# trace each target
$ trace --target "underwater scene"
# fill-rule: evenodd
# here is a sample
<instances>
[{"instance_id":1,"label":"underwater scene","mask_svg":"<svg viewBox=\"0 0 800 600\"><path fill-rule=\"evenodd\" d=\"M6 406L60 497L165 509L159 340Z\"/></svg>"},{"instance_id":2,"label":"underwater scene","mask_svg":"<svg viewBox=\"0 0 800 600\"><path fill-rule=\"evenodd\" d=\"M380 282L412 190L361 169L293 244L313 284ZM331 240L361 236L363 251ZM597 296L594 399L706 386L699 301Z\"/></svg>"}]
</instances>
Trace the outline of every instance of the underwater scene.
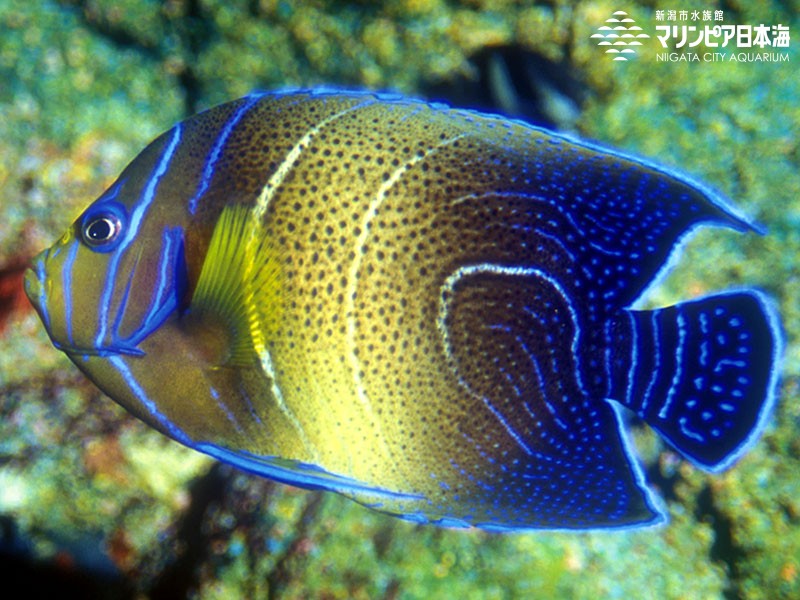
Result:
<instances>
[{"instance_id":1,"label":"underwater scene","mask_svg":"<svg viewBox=\"0 0 800 600\"><path fill-rule=\"evenodd\" d=\"M387 2L0 0L0 572L11 586L64 598L519 598L800 599L800 225L800 2L391 1Z\"/></svg>"}]
</instances>

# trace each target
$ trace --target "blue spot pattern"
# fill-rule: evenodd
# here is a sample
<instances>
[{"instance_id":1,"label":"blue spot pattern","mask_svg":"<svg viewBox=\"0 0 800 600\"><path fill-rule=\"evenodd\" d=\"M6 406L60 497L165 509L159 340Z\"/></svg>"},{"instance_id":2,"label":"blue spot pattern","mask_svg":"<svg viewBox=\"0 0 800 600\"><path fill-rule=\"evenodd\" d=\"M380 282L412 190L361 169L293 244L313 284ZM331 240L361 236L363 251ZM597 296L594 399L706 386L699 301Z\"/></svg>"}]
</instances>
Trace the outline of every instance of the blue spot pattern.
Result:
<instances>
[{"instance_id":1,"label":"blue spot pattern","mask_svg":"<svg viewBox=\"0 0 800 600\"><path fill-rule=\"evenodd\" d=\"M487 429L475 415L475 422L465 425L462 442L478 449L486 462L477 470L453 457L450 466L472 485L470 502L482 506L481 527L498 529L530 526L531 514L541 526L552 528L581 528L634 525L661 521L659 506L647 489L637 467L629 462L629 451L621 434L617 411L584 384L583 364L587 362L583 348L582 319L573 301L554 279L521 268L515 276L509 270L488 268L460 278L448 299L447 323L455 367L463 376L462 384L485 403L504 427ZM486 377L488 363L492 377ZM445 505L436 508L446 513Z\"/></svg>"}]
</instances>

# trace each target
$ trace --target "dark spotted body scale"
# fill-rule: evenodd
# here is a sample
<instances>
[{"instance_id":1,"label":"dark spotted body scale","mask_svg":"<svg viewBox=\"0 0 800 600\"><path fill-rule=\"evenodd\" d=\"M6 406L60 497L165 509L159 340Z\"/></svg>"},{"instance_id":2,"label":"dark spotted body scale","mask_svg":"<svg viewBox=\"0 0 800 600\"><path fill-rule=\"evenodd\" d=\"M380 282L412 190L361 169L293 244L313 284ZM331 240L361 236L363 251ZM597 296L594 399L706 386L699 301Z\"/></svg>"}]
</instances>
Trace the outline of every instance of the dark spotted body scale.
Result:
<instances>
[{"instance_id":1,"label":"dark spotted body scale","mask_svg":"<svg viewBox=\"0 0 800 600\"><path fill-rule=\"evenodd\" d=\"M622 406L637 413L694 463L711 471L727 467L758 436L773 402L780 342L776 314L763 294L741 289L652 311L630 309L669 262L679 241L701 224L751 231L753 226L703 186L655 165L502 118L399 98L360 93L293 92L253 95L194 116L155 140L78 220L62 241L37 259L26 284L53 341L103 390L139 417L182 443L248 470L296 485L338 491L374 508L417 521L492 529L629 527L661 522L664 514L645 485L621 424Z\"/></svg>"}]
</instances>

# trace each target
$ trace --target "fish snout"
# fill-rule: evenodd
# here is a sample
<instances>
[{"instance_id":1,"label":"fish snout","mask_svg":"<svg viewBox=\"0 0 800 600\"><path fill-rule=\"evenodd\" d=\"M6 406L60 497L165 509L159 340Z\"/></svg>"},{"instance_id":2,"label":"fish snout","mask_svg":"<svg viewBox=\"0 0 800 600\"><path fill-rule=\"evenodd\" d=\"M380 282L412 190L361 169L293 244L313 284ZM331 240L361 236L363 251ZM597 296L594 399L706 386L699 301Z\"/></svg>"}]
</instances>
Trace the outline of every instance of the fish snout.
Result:
<instances>
[{"instance_id":1,"label":"fish snout","mask_svg":"<svg viewBox=\"0 0 800 600\"><path fill-rule=\"evenodd\" d=\"M40 299L43 288L43 285L36 271L32 268L28 268L24 274L24 290L29 300L34 306L38 308L38 303Z\"/></svg>"},{"instance_id":2,"label":"fish snout","mask_svg":"<svg viewBox=\"0 0 800 600\"><path fill-rule=\"evenodd\" d=\"M47 276L47 263L50 252L48 248L34 257L31 262L31 266L25 271L23 279L23 287L26 295L33 306L41 315L46 308L46 299L48 291Z\"/></svg>"}]
</instances>

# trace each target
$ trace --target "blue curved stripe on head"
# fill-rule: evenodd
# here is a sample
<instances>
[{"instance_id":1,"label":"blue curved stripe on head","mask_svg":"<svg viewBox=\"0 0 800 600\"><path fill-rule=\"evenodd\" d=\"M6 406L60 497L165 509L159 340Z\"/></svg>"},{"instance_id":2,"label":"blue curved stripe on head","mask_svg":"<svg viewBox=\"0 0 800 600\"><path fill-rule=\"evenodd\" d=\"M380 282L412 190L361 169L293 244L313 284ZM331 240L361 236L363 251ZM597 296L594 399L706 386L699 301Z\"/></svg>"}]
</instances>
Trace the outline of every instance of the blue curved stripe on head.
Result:
<instances>
[{"instance_id":1,"label":"blue curved stripe on head","mask_svg":"<svg viewBox=\"0 0 800 600\"><path fill-rule=\"evenodd\" d=\"M136 398L172 438L186 445L191 445L191 441L189 437L162 413L158 409L156 403L150 399L144 390L133 375L122 357L117 355L112 355L107 358L109 364L115 368L131 391Z\"/></svg>"},{"instance_id":2,"label":"blue curved stripe on head","mask_svg":"<svg viewBox=\"0 0 800 600\"><path fill-rule=\"evenodd\" d=\"M177 308L187 286L183 250L183 229L179 227L173 228L164 228L162 235L162 248L159 261L158 278L155 284L149 307L139 326L126 338L120 338L118 332L126 305L131 282L129 282L124 294L114 326L113 341L113 346L134 347L162 324L167 317Z\"/></svg>"},{"instance_id":3,"label":"blue curved stripe on head","mask_svg":"<svg viewBox=\"0 0 800 600\"><path fill-rule=\"evenodd\" d=\"M247 101L240 106L224 126L205 162L200 182L194 195L189 201L188 207L191 215L195 214L198 203L201 197L209 188L216 164L220 157L229 137L236 126L243 117L260 99L264 97L265 93L254 93L249 96Z\"/></svg>"},{"instance_id":4,"label":"blue curved stripe on head","mask_svg":"<svg viewBox=\"0 0 800 600\"><path fill-rule=\"evenodd\" d=\"M147 329L146 325L152 320L154 314L157 312L163 301L163 297L171 281L174 283L175 279L168 270L170 266L174 269L180 257L179 255L182 246L183 228L165 228L162 234L162 249L158 271L159 275L154 295L151 302L151 306L147 316L142 324L142 328Z\"/></svg>"},{"instance_id":5,"label":"blue curved stripe on head","mask_svg":"<svg viewBox=\"0 0 800 600\"><path fill-rule=\"evenodd\" d=\"M182 132L182 123L174 127L172 136L161 156L138 202L131 212L123 240L112 256L99 306L99 322L98 333L95 340L95 348L101 348L107 333L108 315L116 282L119 265L121 258L138 233L142 220L154 198L161 177L165 174L181 138Z\"/></svg>"},{"instance_id":6,"label":"blue curved stripe on head","mask_svg":"<svg viewBox=\"0 0 800 600\"><path fill-rule=\"evenodd\" d=\"M122 295L114 322L113 327L114 346L118 346L116 338L116 333L119 329L123 318L125 314L130 295L136 268L131 269L128 277L128 281Z\"/></svg>"},{"instance_id":7,"label":"blue curved stripe on head","mask_svg":"<svg viewBox=\"0 0 800 600\"><path fill-rule=\"evenodd\" d=\"M47 308L47 298L46 287L44 283L46 280L46 271L45 258L40 258L35 265L35 270L39 285L38 305L43 322L47 331L51 331L51 322L50 315Z\"/></svg>"},{"instance_id":8,"label":"blue curved stripe on head","mask_svg":"<svg viewBox=\"0 0 800 600\"><path fill-rule=\"evenodd\" d=\"M77 242L72 243L62 268L62 280L66 336L68 345L72 346L74 342L72 332L72 270L79 246Z\"/></svg>"},{"instance_id":9,"label":"blue curved stripe on head","mask_svg":"<svg viewBox=\"0 0 800 600\"><path fill-rule=\"evenodd\" d=\"M153 200L161 179L166 172L181 138L183 125L180 123L174 127L172 136L144 190L140 200L131 212L131 219L130 226L126 234L125 242L129 243L136 235L142 220L146 212Z\"/></svg>"}]
</instances>

